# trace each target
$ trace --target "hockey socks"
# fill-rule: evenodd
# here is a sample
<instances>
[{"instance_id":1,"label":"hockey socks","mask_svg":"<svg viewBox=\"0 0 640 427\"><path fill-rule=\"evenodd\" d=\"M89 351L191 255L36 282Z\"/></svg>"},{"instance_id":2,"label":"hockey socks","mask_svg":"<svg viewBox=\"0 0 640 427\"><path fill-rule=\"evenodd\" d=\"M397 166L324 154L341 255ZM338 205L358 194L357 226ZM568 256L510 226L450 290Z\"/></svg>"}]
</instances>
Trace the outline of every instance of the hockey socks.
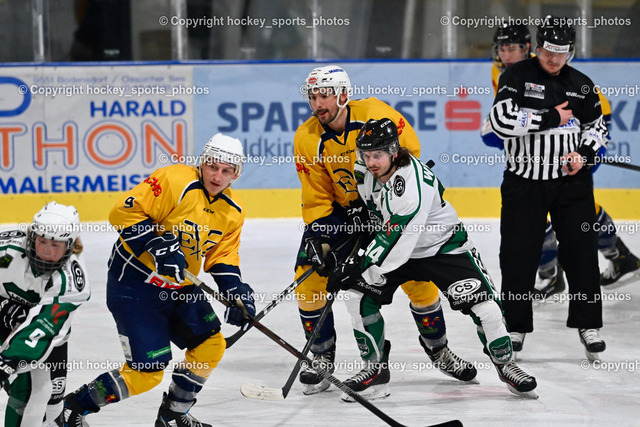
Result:
<instances>
[{"instance_id":1,"label":"hockey socks","mask_svg":"<svg viewBox=\"0 0 640 427\"><path fill-rule=\"evenodd\" d=\"M411 302L409 306L419 331L421 342L425 347L431 350L438 349L447 345L446 328L443 311L441 307L440 299L435 304L425 307L415 308Z\"/></svg>"},{"instance_id":2,"label":"hockey socks","mask_svg":"<svg viewBox=\"0 0 640 427\"><path fill-rule=\"evenodd\" d=\"M90 383L80 388L65 399L73 398L84 408L92 412L97 412L102 407L108 404L118 402L129 397L129 392L123 378L118 370L114 370L102 374Z\"/></svg>"},{"instance_id":3,"label":"hockey socks","mask_svg":"<svg viewBox=\"0 0 640 427\"><path fill-rule=\"evenodd\" d=\"M322 368L330 374L334 372L336 333L334 327L334 319L332 311L329 312L320 328L317 338L311 345L310 350L314 354L313 361L313 366ZM304 387L303 394L308 395L315 394L323 391L329 388L330 383L314 370L313 367L306 366L301 370L299 378ZM301 319L305 332L306 339L309 339L321 316L323 309L309 311L299 310Z\"/></svg>"},{"instance_id":4,"label":"hockey socks","mask_svg":"<svg viewBox=\"0 0 640 427\"><path fill-rule=\"evenodd\" d=\"M447 375L462 381L471 381L476 377L477 371L472 364L460 358L456 355L447 347L446 326L440 301L439 299L436 303L430 306L417 309L410 302L410 309L420 333L419 342L436 367L442 372Z\"/></svg>"},{"instance_id":5,"label":"hockey socks","mask_svg":"<svg viewBox=\"0 0 640 427\"><path fill-rule=\"evenodd\" d=\"M473 314L472 317L478 328L478 335L489 355L494 363L503 364L512 360L513 353L511 340L506 328L499 305L494 301L486 301L475 305L471 309Z\"/></svg>"},{"instance_id":6,"label":"hockey socks","mask_svg":"<svg viewBox=\"0 0 640 427\"><path fill-rule=\"evenodd\" d=\"M201 391L206 379L195 374L188 369L183 367L179 367L174 370L172 377L172 382L169 388L168 399L170 402L170 406L173 411L181 413L186 413L195 402L196 395Z\"/></svg>"},{"instance_id":7,"label":"hockey socks","mask_svg":"<svg viewBox=\"0 0 640 427\"><path fill-rule=\"evenodd\" d=\"M315 354L321 354L329 351L335 347L336 339L336 333L334 327L334 321L333 312L330 310L320 330L317 338L311 347L311 352ZM308 339L314 329L317 322L321 315L322 309L311 311L306 311L299 309L300 317L305 333L306 338Z\"/></svg>"},{"instance_id":8,"label":"hockey socks","mask_svg":"<svg viewBox=\"0 0 640 427\"><path fill-rule=\"evenodd\" d=\"M169 388L169 392L163 395L163 400L159 409L158 416L155 426L159 427L170 426L179 426L177 427L189 426L210 427L212 425L200 422L188 413L191 408L196 402L196 396L201 390L207 379L197 375L185 367L180 366L175 368L172 377L172 382Z\"/></svg>"},{"instance_id":9,"label":"hockey socks","mask_svg":"<svg viewBox=\"0 0 640 427\"><path fill-rule=\"evenodd\" d=\"M105 405L123 400L129 397L129 392L126 383L118 370L114 370L102 374L90 383L81 387L64 398L64 409L63 413L65 426L80 426L85 425L84 420L84 416L97 412Z\"/></svg>"}]
</instances>

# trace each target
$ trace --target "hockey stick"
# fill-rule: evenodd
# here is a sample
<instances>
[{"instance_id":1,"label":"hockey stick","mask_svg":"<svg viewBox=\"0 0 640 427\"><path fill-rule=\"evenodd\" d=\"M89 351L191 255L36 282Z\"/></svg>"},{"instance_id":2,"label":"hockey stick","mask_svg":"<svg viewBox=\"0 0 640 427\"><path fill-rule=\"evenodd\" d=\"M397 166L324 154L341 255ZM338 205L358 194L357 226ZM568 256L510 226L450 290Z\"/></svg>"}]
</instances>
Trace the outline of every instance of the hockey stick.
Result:
<instances>
[{"instance_id":1,"label":"hockey stick","mask_svg":"<svg viewBox=\"0 0 640 427\"><path fill-rule=\"evenodd\" d=\"M312 266L297 279L279 294L266 306L258 313L256 314L254 318L259 321L263 318L280 303L306 279L315 271L315 268ZM226 343L226 348L230 347L248 331L253 326L249 323L247 323L233 334L228 337L225 337ZM345 246L352 238L351 235L336 244L335 250L338 250Z\"/></svg>"},{"instance_id":2,"label":"hockey stick","mask_svg":"<svg viewBox=\"0 0 640 427\"><path fill-rule=\"evenodd\" d=\"M403 427L405 426L392 418L358 394L345 384L320 367L313 366L313 361L268 328L254 318L249 317L250 323L273 341L300 360L310 366L330 382L342 391L350 396L355 400L388 424L394 427ZM185 269L185 277L226 306L232 306L234 302L226 300L222 295L208 286L201 280ZM446 422L429 427L453 427L462 426L462 424L458 419Z\"/></svg>"},{"instance_id":3,"label":"hockey stick","mask_svg":"<svg viewBox=\"0 0 640 427\"><path fill-rule=\"evenodd\" d=\"M605 155L605 157L600 157L596 159L600 163L617 167L626 169L640 172L640 166L622 162L612 160L608 159Z\"/></svg>"},{"instance_id":4,"label":"hockey stick","mask_svg":"<svg viewBox=\"0 0 640 427\"><path fill-rule=\"evenodd\" d=\"M276 401L285 400L303 364L303 359L298 359L285 385L281 388L270 388L250 383L245 383L241 385L241 392L243 396L254 399ZM329 313L332 305L335 298L335 294L328 294L327 301L315 326L301 353L302 355L306 356L319 334L320 329Z\"/></svg>"},{"instance_id":5,"label":"hockey stick","mask_svg":"<svg viewBox=\"0 0 640 427\"><path fill-rule=\"evenodd\" d=\"M297 279L279 294L253 318L260 320L264 317L280 303L285 299L288 294L289 294L316 270L312 267L306 271ZM236 332L229 337L225 337L226 343L226 348L230 347L250 329L251 325L250 323L246 323Z\"/></svg>"},{"instance_id":6,"label":"hockey stick","mask_svg":"<svg viewBox=\"0 0 640 427\"><path fill-rule=\"evenodd\" d=\"M285 400L302 366L302 360L299 359L296 363L285 384L282 388L270 388L263 386L250 383L245 383L241 385L241 392L245 397L262 400L269 400L276 401ZM327 297L327 301L316 324L301 353L306 357L311 347L317 338L334 301L337 293L329 293ZM362 236L359 236L347 257L351 257L360 247L362 240Z\"/></svg>"}]
</instances>

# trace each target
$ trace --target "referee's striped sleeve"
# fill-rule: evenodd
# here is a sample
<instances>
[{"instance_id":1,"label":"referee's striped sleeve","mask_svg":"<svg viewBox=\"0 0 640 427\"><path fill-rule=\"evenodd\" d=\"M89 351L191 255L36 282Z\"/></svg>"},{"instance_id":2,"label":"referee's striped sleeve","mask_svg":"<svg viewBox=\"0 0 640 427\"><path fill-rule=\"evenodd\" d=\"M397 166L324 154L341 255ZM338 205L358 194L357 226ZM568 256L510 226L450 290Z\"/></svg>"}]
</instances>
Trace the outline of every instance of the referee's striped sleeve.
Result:
<instances>
[{"instance_id":1,"label":"referee's striped sleeve","mask_svg":"<svg viewBox=\"0 0 640 427\"><path fill-rule=\"evenodd\" d=\"M607 134L607 128L603 117L602 115L595 120L589 123L583 125L582 129L580 145L589 147L596 153L602 146L606 147L608 141Z\"/></svg>"},{"instance_id":2,"label":"referee's striped sleeve","mask_svg":"<svg viewBox=\"0 0 640 427\"><path fill-rule=\"evenodd\" d=\"M541 126L543 122L543 114L538 112L519 108L510 97L496 102L491 111L490 116L491 125L495 133L505 139L522 136L534 132L541 130Z\"/></svg>"}]
</instances>

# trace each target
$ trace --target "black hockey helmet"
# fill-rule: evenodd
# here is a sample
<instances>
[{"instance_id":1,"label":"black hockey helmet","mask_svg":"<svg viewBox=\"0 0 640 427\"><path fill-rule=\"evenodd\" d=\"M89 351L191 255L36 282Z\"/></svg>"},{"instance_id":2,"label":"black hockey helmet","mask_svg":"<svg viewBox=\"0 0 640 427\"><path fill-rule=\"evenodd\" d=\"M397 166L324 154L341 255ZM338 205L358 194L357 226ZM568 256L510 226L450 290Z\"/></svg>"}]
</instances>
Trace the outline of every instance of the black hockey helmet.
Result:
<instances>
[{"instance_id":1,"label":"black hockey helmet","mask_svg":"<svg viewBox=\"0 0 640 427\"><path fill-rule=\"evenodd\" d=\"M399 144L398 131L394 122L386 117L378 120L370 119L361 129L356 141L356 145L358 153L358 157L361 158L360 152L381 150L386 152L392 156L399 152Z\"/></svg>"},{"instance_id":2,"label":"black hockey helmet","mask_svg":"<svg viewBox=\"0 0 640 427\"><path fill-rule=\"evenodd\" d=\"M496 29L493 40L492 51L492 58L499 69L502 70L506 69L506 65L502 63L498 53L499 51L499 47L503 45L518 44L522 46L522 50L526 48L523 59L530 57L530 51L531 35L526 25L520 24L512 24L510 25L504 22ZM529 45L527 49L527 44Z\"/></svg>"},{"instance_id":3,"label":"black hockey helmet","mask_svg":"<svg viewBox=\"0 0 640 427\"><path fill-rule=\"evenodd\" d=\"M573 57L576 34L575 28L571 25L568 19L564 17L556 17L548 14L537 28L537 32L536 37L537 47L543 48L556 53L569 53L568 61Z\"/></svg>"},{"instance_id":4,"label":"black hockey helmet","mask_svg":"<svg viewBox=\"0 0 640 427\"><path fill-rule=\"evenodd\" d=\"M520 24L513 24L509 25L504 23L498 27L494 35L493 42L495 45L512 44L525 44L531 42L531 35L526 25Z\"/></svg>"}]
</instances>

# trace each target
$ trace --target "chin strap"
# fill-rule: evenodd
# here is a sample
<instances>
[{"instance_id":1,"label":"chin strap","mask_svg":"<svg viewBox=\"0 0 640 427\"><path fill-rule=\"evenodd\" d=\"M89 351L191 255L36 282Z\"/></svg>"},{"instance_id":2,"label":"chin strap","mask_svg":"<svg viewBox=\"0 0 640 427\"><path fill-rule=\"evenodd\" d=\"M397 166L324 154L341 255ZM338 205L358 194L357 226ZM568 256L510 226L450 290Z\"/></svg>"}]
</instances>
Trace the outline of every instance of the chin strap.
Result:
<instances>
[{"instance_id":1,"label":"chin strap","mask_svg":"<svg viewBox=\"0 0 640 427\"><path fill-rule=\"evenodd\" d=\"M348 93L347 94L347 98L344 104L340 106L339 100L342 93L341 91L339 96L338 94L337 96L336 105L338 106L338 110L335 116L331 121L327 123L327 125L333 123L341 114L343 110L347 105L350 99ZM346 88L343 89L346 91Z\"/></svg>"}]
</instances>

